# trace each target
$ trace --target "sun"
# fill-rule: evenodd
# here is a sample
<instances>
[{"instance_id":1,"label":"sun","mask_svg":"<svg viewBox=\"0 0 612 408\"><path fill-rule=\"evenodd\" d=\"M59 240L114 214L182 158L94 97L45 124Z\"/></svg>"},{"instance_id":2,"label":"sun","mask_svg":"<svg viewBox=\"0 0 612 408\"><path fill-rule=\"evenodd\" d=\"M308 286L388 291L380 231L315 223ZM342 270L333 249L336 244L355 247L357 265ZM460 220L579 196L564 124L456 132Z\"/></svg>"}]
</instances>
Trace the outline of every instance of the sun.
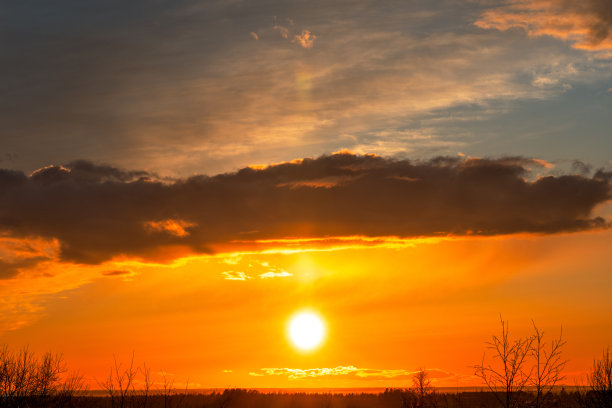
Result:
<instances>
[{"instance_id":1,"label":"sun","mask_svg":"<svg viewBox=\"0 0 612 408\"><path fill-rule=\"evenodd\" d=\"M293 315L288 324L288 335L290 340L295 347L302 351L311 351L321 345L325 337L325 325L322 318L316 313L312 311L300 311Z\"/></svg>"}]
</instances>

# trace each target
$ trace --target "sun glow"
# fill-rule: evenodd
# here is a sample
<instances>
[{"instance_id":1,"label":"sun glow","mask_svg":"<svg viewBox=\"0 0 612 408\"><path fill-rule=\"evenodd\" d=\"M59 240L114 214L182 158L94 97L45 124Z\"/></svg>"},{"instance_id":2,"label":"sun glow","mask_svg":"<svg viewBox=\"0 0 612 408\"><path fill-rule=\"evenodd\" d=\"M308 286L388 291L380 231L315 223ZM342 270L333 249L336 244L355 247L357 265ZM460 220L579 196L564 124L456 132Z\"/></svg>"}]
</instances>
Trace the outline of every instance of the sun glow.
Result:
<instances>
[{"instance_id":1,"label":"sun glow","mask_svg":"<svg viewBox=\"0 0 612 408\"><path fill-rule=\"evenodd\" d=\"M288 327L288 336L294 346L300 350L305 351L310 351L320 346L325 336L325 326L321 317L317 314L311 311L302 311L295 314L290 320Z\"/></svg>"}]
</instances>

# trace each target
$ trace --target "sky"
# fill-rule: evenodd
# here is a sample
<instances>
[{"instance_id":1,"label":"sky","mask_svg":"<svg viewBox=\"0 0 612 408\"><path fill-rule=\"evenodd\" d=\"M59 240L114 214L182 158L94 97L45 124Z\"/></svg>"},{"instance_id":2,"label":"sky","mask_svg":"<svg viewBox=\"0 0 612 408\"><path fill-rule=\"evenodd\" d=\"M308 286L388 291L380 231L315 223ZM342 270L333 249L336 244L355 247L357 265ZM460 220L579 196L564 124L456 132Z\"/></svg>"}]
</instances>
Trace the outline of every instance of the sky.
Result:
<instances>
[{"instance_id":1,"label":"sky","mask_svg":"<svg viewBox=\"0 0 612 408\"><path fill-rule=\"evenodd\" d=\"M485 343L500 331L500 314L516 337L530 334L533 320L550 341L563 332L567 385L580 382L612 337L612 263L610 259L612 206L612 6L608 0L262 1L63 1L29 0L0 5L0 345L62 353L69 367L81 371L92 389L98 387L115 360L148 365L159 382L165 374L195 388L240 387L408 387L415 369L426 368L437 386L478 386L473 367L490 354ZM305 309L319 314L326 330L324 341L312 351L298 350L286 334L291 317Z\"/></svg>"}]
</instances>

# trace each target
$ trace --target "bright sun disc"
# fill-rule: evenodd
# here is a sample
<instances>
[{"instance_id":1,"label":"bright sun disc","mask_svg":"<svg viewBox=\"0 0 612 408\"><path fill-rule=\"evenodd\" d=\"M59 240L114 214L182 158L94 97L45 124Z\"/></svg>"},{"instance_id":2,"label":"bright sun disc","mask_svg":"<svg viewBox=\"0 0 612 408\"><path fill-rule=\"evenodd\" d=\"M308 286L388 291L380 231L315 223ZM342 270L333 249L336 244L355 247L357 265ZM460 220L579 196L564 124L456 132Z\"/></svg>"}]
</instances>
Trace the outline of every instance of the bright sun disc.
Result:
<instances>
[{"instance_id":1,"label":"bright sun disc","mask_svg":"<svg viewBox=\"0 0 612 408\"><path fill-rule=\"evenodd\" d=\"M303 311L296 314L291 318L288 329L289 337L291 341L298 349L306 351L311 350L320 345L324 338L325 334L325 327L321 318L315 313L307 311Z\"/></svg>"}]
</instances>

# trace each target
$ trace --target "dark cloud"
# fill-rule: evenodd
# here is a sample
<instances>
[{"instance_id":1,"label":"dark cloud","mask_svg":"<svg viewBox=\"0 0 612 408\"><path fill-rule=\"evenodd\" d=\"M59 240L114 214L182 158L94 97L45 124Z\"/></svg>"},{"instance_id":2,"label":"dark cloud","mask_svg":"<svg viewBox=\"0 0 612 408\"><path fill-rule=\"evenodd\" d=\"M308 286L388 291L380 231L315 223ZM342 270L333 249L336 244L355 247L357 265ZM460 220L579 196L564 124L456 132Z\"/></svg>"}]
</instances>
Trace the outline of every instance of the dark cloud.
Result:
<instances>
[{"instance_id":1,"label":"dark cloud","mask_svg":"<svg viewBox=\"0 0 612 408\"><path fill-rule=\"evenodd\" d=\"M591 166L579 160L576 160L572 162L572 170L584 176L586 176L591 173L592 168Z\"/></svg>"},{"instance_id":2,"label":"dark cloud","mask_svg":"<svg viewBox=\"0 0 612 408\"><path fill-rule=\"evenodd\" d=\"M588 39L592 45L597 45L612 38L612 2L608 0L562 0L562 4L570 11L588 16L586 23L588 30Z\"/></svg>"},{"instance_id":3,"label":"dark cloud","mask_svg":"<svg viewBox=\"0 0 612 408\"><path fill-rule=\"evenodd\" d=\"M69 178L79 183L121 182L127 182L139 180L148 181L158 177L154 174L151 174L145 171L125 171L106 165L97 165L87 161L80 160L69 163L69 167L59 166L48 166L37 170L30 175L30 179L38 183L52 183Z\"/></svg>"},{"instance_id":4,"label":"dark cloud","mask_svg":"<svg viewBox=\"0 0 612 408\"><path fill-rule=\"evenodd\" d=\"M20 269L30 268L36 265L40 262L46 260L45 258L29 258L20 260L7 261L0 259L0 279L9 279L14 277L18 274Z\"/></svg>"},{"instance_id":5,"label":"dark cloud","mask_svg":"<svg viewBox=\"0 0 612 408\"><path fill-rule=\"evenodd\" d=\"M107 276L122 276L129 275L133 272L126 270L108 270L110 271L106 271L102 272L102 275Z\"/></svg>"},{"instance_id":6,"label":"dark cloud","mask_svg":"<svg viewBox=\"0 0 612 408\"><path fill-rule=\"evenodd\" d=\"M273 165L261 169L245 168L237 172L208 177L203 175L163 182L144 172L127 171L81 161L61 166L43 168L29 176L14 171L0 170L0 226L13 236L55 238L61 243L61 259L89 263L97 263L119 255L142 257L164 256L170 258L181 253L211 253L216 248L237 241L290 237L371 236L394 236L409 237L476 234L485 235L520 233L552 233L583 230L604 226L605 220L591 216L593 208L611 198L609 174L599 171L591 179L580 175L549 176L528 182L528 167L538 166L540 161L521 158L477 159L439 158L424 162L390 159L369 155L363 156L346 153Z\"/></svg>"}]
</instances>

